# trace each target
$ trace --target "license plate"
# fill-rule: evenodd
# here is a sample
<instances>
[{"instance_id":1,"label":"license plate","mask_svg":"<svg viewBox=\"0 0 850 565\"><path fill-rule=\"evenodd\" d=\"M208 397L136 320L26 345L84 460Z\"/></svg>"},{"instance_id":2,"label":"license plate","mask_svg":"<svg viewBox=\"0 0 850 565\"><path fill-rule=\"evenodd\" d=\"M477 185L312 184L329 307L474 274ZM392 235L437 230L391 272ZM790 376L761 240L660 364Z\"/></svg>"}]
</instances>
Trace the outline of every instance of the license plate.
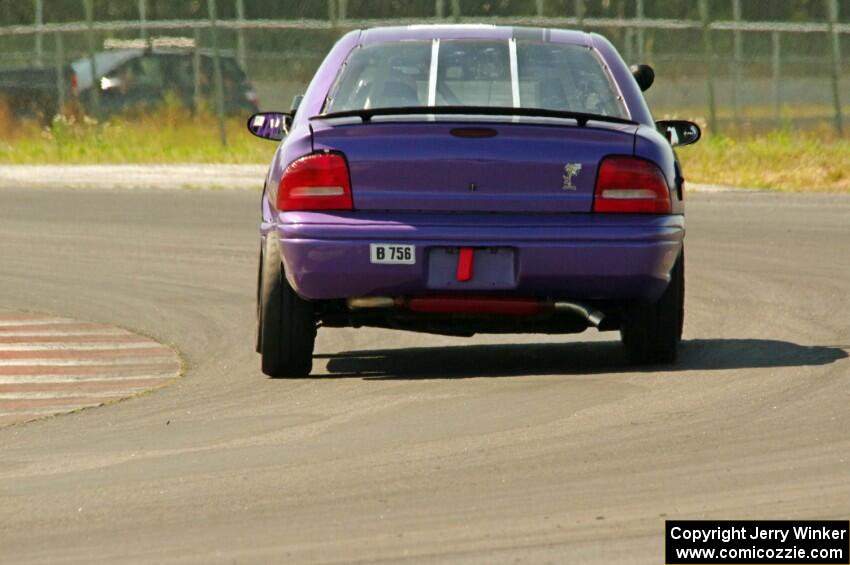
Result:
<instances>
[{"instance_id":1,"label":"license plate","mask_svg":"<svg viewBox=\"0 0 850 565\"><path fill-rule=\"evenodd\" d=\"M411 245L383 244L370 244L370 262L374 264L392 264L411 265L415 264L415 246Z\"/></svg>"},{"instance_id":2,"label":"license plate","mask_svg":"<svg viewBox=\"0 0 850 565\"><path fill-rule=\"evenodd\" d=\"M428 264L427 271L428 288L433 289L460 290L504 290L516 288L518 269L514 249L501 247L474 248L473 255L471 279L463 281L458 280L459 248L431 247L427 253L427 259L423 258Z\"/></svg>"}]
</instances>

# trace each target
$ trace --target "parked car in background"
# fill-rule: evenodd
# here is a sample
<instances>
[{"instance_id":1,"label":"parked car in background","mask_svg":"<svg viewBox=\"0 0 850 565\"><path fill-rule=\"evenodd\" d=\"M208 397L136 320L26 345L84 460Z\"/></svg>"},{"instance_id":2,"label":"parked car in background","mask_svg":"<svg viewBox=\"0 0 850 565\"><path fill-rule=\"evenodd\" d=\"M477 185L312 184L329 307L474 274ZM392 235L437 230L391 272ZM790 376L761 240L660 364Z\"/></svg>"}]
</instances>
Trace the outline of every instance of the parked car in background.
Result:
<instances>
[{"instance_id":1,"label":"parked car in background","mask_svg":"<svg viewBox=\"0 0 850 565\"><path fill-rule=\"evenodd\" d=\"M107 115L128 110L145 111L161 105L167 95L173 95L188 108L195 109L194 55L191 49L123 49L98 53L95 57L95 66L98 80L95 86L99 88L101 113ZM253 87L234 57L227 55L220 55L225 113L231 115L250 114L258 110L258 100ZM214 110L214 63L211 51L201 49L198 60L200 98ZM90 109L93 103L91 93L92 84L89 58L82 58L71 64L80 99L86 109Z\"/></svg>"},{"instance_id":2,"label":"parked car in background","mask_svg":"<svg viewBox=\"0 0 850 565\"><path fill-rule=\"evenodd\" d=\"M94 61L96 81L92 79L91 61L89 57L79 58L65 67L61 81L68 100L77 100L87 114L94 114L93 87L98 89L101 118L126 111L147 112L160 106L169 95L180 101L185 107L194 110L196 105L194 50L173 48L104 50L95 54ZM47 122L59 111L59 86L55 69L22 68L0 71L0 95L15 115L21 117L41 116ZM243 70L233 56L224 54L220 56L225 114L230 115L250 115L258 110L258 100L254 89ZM214 110L214 65L212 51L201 48L198 57L198 96L209 108Z\"/></svg>"},{"instance_id":3,"label":"parked car in background","mask_svg":"<svg viewBox=\"0 0 850 565\"><path fill-rule=\"evenodd\" d=\"M59 111L60 101L59 83L68 95L66 100L71 99L73 90L73 72L69 64L61 72L61 77L57 78L57 72L55 68L27 67L0 69L0 103L14 116L18 118L36 118L47 122Z\"/></svg>"},{"instance_id":4,"label":"parked car in background","mask_svg":"<svg viewBox=\"0 0 850 565\"><path fill-rule=\"evenodd\" d=\"M682 121L654 122L642 94L655 76L646 65L630 70L609 41L599 35L566 30L443 25L381 28L350 32L337 43L317 72L294 115L262 113L248 120L249 131L263 138L283 139L272 161L263 190L258 298L258 347L264 372L273 377L309 374L316 328L369 326L464 336L476 333L571 333L593 328L620 332L629 359L636 363L674 362L684 320L684 180L672 145L695 143L701 134L695 124Z\"/></svg>"}]
</instances>

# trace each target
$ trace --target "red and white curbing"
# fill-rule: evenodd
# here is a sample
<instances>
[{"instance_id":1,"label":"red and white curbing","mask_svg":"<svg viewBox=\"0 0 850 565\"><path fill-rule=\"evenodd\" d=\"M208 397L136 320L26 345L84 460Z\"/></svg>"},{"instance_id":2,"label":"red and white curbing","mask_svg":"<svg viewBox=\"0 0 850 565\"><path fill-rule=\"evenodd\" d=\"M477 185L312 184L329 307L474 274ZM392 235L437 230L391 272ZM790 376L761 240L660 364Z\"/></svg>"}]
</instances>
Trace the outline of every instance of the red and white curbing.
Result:
<instances>
[{"instance_id":1,"label":"red and white curbing","mask_svg":"<svg viewBox=\"0 0 850 565\"><path fill-rule=\"evenodd\" d=\"M179 358L171 348L123 329L65 318L18 312L0 312L0 426L23 422L111 402L162 386L179 375L181 366Z\"/></svg>"}]
</instances>

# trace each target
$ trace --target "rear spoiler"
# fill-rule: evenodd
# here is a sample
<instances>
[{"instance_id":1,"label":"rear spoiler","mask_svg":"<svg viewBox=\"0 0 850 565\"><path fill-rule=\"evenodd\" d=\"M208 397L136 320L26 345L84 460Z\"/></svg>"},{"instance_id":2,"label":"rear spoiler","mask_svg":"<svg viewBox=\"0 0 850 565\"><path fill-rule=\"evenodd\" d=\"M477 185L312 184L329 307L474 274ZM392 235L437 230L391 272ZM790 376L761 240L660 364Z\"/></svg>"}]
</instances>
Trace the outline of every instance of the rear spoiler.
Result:
<instances>
[{"instance_id":1,"label":"rear spoiler","mask_svg":"<svg viewBox=\"0 0 850 565\"><path fill-rule=\"evenodd\" d=\"M611 116L577 112L530 108L479 106L417 106L413 107L378 108L342 111L321 114L310 117L309 120L322 120L342 118L357 117L366 123L376 116L433 115L475 115L498 116L524 116L575 120L580 127L585 127L589 121L594 121L633 125L639 125L638 122L629 119Z\"/></svg>"}]
</instances>

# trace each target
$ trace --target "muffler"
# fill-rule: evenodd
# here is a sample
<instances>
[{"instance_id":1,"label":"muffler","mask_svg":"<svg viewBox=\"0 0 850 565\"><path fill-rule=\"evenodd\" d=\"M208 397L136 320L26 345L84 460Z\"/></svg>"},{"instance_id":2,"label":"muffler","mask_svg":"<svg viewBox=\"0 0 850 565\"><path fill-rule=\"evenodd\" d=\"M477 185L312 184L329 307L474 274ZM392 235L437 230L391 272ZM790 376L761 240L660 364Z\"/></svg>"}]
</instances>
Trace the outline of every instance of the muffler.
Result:
<instances>
[{"instance_id":1,"label":"muffler","mask_svg":"<svg viewBox=\"0 0 850 565\"><path fill-rule=\"evenodd\" d=\"M439 314L491 314L515 316L528 316L550 312L575 314L581 317L594 327L599 327L605 316L602 312L579 302L559 301L555 302L524 298L467 296L459 295L441 296L437 295L410 298L372 297L348 298L347 304L350 310L403 308L413 312Z\"/></svg>"}]
</instances>

